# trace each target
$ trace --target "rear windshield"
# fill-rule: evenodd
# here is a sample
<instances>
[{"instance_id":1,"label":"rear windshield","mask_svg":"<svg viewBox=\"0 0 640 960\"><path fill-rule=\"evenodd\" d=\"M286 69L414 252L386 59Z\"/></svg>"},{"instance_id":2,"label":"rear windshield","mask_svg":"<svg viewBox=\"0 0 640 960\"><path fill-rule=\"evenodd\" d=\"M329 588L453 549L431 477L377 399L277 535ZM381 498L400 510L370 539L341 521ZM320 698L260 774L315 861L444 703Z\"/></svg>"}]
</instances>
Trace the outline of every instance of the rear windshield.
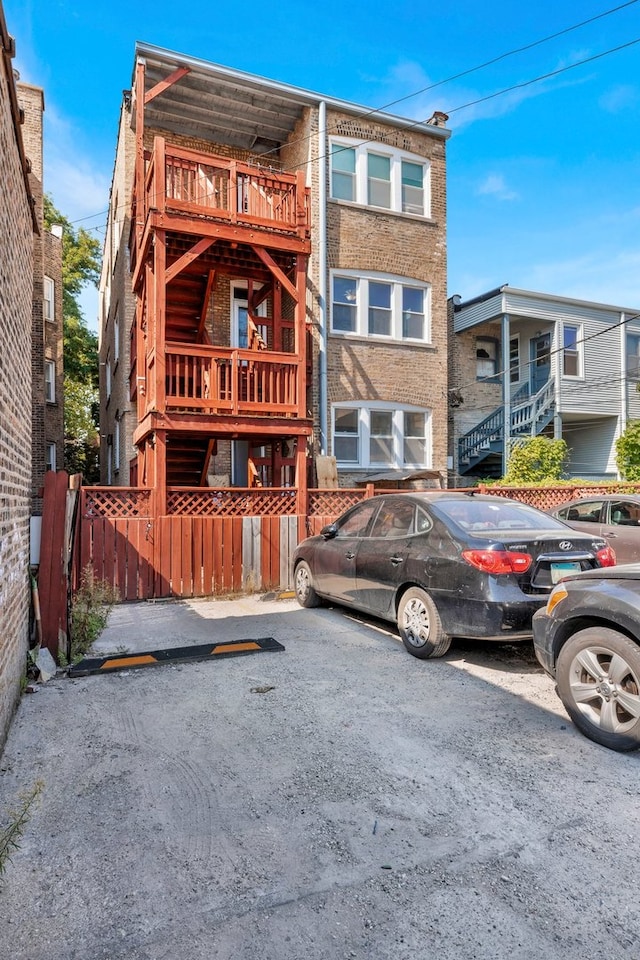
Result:
<instances>
[{"instance_id":1,"label":"rear windshield","mask_svg":"<svg viewBox=\"0 0 640 960\"><path fill-rule=\"evenodd\" d=\"M471 498L463 500L439 500L433 509L465 530L489 530L493 529L526 531L557 530L566 529L565 525L552 517L524 504L516 504L495 498L495 502Z\"/></svg>"}]
</instances>

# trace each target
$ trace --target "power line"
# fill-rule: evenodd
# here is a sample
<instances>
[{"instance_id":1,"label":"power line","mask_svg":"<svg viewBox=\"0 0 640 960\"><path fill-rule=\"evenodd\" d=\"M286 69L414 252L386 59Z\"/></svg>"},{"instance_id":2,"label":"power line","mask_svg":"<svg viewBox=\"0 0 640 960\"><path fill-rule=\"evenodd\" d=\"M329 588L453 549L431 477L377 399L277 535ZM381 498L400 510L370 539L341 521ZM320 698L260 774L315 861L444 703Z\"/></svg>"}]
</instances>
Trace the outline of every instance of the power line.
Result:
<instances>
[{"instance_id":1,"label":"power line","mask_svg":"<svg viewBox=\"0 0 640 960\"><path fill-rule=\"evenodd\" d=\"M611 15L635 4L639 0L628 0L622 4L542 38L505 52L487 61L420 89L388 103L365 112L355 117L356 120L363 119L450 82L471 74L513 56L531 49ZM510 86L487 96L449 109L445 112L449 114L460 111L515 90L528 86L614 53L640 42L640 38L603 52L594 56L524 82ZM109 210L68 222L73 224L107 214ZM297 168L308 165L328 155L321 154L295 166ZM311 141L313 134L290 142L289 146ZM424 124L425 120L417 120L407 125L408 129ZM278 146L260 156L264 157L280 150ZM335 126L324 131L326 133L335 132L339 129ZM360 146L374 141L370 139L359 141Z\"/></svg>"}]
</instances>

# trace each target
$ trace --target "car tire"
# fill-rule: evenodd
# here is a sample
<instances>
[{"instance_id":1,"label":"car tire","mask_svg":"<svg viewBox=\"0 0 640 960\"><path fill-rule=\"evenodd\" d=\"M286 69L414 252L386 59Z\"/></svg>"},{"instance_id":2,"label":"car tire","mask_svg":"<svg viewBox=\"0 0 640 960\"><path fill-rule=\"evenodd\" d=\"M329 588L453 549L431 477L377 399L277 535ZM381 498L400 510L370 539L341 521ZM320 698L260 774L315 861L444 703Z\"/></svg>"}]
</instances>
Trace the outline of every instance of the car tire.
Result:
<instances>
[{"instance_id":1,"label":"car tire","mask_svg":"<svg viewBox=\"0 0 640 960\"><path fill-rule=\"evenodd\" d=\"M613 629L602 627L592 627L576 632L563 646L558 657L556 667L557 692L573 722L586 737L612 750L628 751L640 748L640 647L625 635Z\"/></svg>"},{"instance_id":2,"label":"car tire","mask_svg":"<svg viewBox=\"0 0 640 960\"><path fill-rule=\"evenodd\" d=\"M422 589L415 587L406 591L399 604L397 622L400 635L407 652L420 659L436 658L443 656L448 650L451 644L451 638L444 633L437 609L429 595Z\"/></svg>"},{"instance_id":3,"label":"car tire","mask_svg":"<svg viewBox=\"0 0 640 960\"><path fill-rule=\"evenodd\" d=\"M311 608L319 606L321 601L313 585L313 576L310 567L306 561L300 561L295 568L294 577L294 590L297 601L303 608Z\"/></svg>"}]
</instances>

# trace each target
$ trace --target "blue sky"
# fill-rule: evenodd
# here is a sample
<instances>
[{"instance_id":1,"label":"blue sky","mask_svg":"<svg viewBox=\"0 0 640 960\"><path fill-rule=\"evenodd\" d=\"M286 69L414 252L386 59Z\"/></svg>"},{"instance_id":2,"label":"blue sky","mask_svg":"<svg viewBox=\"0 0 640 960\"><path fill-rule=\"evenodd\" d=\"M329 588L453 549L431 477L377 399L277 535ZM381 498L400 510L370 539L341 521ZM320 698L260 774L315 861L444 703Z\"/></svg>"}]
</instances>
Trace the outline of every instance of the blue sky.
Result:
<instances>
[{"instance_id":1,"label":"blue sky","mask_svg":"<svg viewBox=\"0 0 640 960\"><path fill-rule=\"evenodd\" d=\"M451 138L447 145L449 292L468 299L502 284L640 309L640 43L469 107L465 105L640 39L640 0L594 22L450 82L441 81L619 6L621 0L540 0L534 5L515 0L452 0L447 4L398 1L389 7L361 0L265 4L252 1L222 6L194 0L188 5L164 2L68 2L64 0L3 0L7 25L17 44L16 66L24 80L45 89L45 186L64 215L103 235L122 91L130 87L136 39L367 106L380 107L437 83L437 87L410 97L389 110L414 119L427 119L436 108L450 113ZM85 299L86 320L94 326L92 296Z\"/></svg>"}]
</instances>

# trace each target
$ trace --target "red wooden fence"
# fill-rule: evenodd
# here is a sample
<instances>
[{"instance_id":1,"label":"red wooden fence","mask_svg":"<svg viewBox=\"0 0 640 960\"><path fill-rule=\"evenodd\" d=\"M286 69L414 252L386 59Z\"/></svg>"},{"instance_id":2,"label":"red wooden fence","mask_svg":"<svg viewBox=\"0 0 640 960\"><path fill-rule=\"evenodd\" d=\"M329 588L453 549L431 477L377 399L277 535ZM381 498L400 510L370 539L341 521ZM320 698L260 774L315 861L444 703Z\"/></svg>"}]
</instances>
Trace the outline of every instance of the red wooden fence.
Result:
<instances>
[{"instance_id":1,"label":"red wooden fence","mask_svg":"<svg viewBox=\"0 0 640 960\"><path fill-rule=\"evenodd\" d=\"M86 487L81 490L79 541L76 562L82 570L89 565L95 577L114 586L123 601L167 597L219 596L253 591L290 589L290 562L297 542L305 536L315 534L352 505L375 493L385 492L368 487L355 489L309 490L307 517L295 516L296 490L286 488L169 489L167 499L167 516L152 517L150 490L137 488ZM484 493L510 497L544 509L577 496L624 489L629 492L638 488L619 484L612 487L481 488Z\"/></svg>"}]
</instances>

